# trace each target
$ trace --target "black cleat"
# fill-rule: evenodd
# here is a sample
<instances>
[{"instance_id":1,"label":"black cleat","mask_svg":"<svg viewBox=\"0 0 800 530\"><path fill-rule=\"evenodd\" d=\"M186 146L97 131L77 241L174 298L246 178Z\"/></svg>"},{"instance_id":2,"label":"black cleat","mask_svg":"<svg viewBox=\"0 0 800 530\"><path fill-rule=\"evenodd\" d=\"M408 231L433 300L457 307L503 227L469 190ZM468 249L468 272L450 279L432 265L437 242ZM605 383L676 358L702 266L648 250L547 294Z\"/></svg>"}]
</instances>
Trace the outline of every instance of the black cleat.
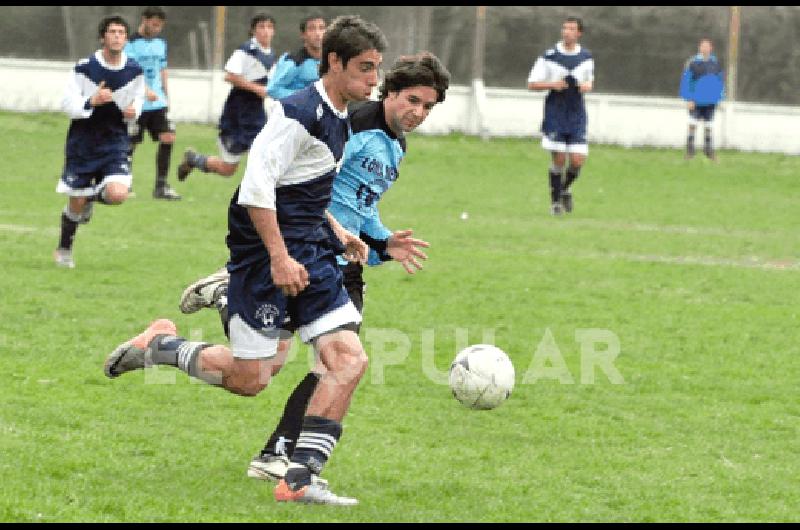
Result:
<instances>
[{"instance_id":1,"label":"black cleat","mask_svg":"<svg viewBox=\"0 0 800 530\"><path fill-rule=\"evenodd\" d=\"M197 153L191 149L186 149L181 164L177 168L177 177L180 182L185 181L191 171L195 167L191 164L190 159L196 157Z\"/></svg>"},{"instance_id":2,"label":"black cleat","mask_svg":"<svg viewBox=\"0 0 800 530\"><path fill-rule=\"evenodd\" d=\"M573 202L571 193L567 192L562 192L560 197L560 201L563 208L567 213L571 213L573 209Z\"/></svg>"},{"instance_id":3,"label":"black cleat","mask_svg":"<svg viewBox=\"0 0 800 530\"><path fill-rule=\"evenodd\" d=\"M155 188L153 192L153 198L158 199L171 200L169 201L180 200L182 197L173 189L167 185L163 185Z\"/></svg>"}]
</instances>

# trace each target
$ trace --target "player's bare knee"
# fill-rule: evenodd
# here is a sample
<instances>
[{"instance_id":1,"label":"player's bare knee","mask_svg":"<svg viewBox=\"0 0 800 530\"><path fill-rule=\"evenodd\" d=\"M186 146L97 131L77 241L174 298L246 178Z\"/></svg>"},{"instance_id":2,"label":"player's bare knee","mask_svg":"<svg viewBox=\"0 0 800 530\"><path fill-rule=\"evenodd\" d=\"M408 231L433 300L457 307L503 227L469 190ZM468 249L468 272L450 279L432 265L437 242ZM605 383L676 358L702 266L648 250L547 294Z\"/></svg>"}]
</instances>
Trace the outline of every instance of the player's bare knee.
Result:
<instances>
[{"instance_id":1,"label":"player's bare knee","mask_svg":"<svg viewBox=\"0 0 800 530\"><path fill-rule=\"evenodd\" d=\"M235 360L231 372L225 379L225 387L236 394L247 397L254 397L267 387L271 378L271 368L270 363L258 360Z\"/></svg>"},{"instance_id":2,"label":"player's bare knee","mask_svg":"<svg viewBox=\"0 0 800 530\"><path fill-rule=\"evenodd\" d=\"M125 201L128 197L128 191L127 187L108 186L104 194L105 201L110 204L120 204Z\"/></svg>"},{"instance_id":3,"label":"player's bare knee","mask_svg":"<svg viewBox=\"0 0 800 530\"><path fill-rule=\"evenodd\" d=\"M176 138L176 134L173 132L167 132L163 133L159 133L159 142L165 144L172 144L175 142Z\"/></svg>"},{"instance_id":4,"label":"player's bare knee","mask_svg":"<svg viewBox=\"0 0 800 530\"><path fill-rule=\"evenodd\" d=\"M224 162L220 164L218 171L220 175L228 177L232 176L235 172L239 164L231 164Z\"/></svg>"}]
</instances>

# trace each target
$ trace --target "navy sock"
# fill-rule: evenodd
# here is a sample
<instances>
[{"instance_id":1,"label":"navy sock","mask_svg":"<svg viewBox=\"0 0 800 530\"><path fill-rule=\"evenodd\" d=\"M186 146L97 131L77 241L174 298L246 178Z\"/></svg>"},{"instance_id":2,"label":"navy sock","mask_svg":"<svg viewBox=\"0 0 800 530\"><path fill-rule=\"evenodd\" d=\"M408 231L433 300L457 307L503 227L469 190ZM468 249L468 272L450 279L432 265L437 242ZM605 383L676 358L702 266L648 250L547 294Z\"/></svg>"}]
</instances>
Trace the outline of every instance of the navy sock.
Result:
<instances>
[{"instance_id":1,"label":"navy sock","mask_svg":"<svg viewBox=\"0 0 800 530\"><path fill-rule=\"evenodd\" d=\"M303 421L302 428L297 441L294 452L291 458L291 463L303 465L318 476L329 458L333 449L341 436L342 426L338 421L318 416L306 416Z\"/></svg>"},{"instance_id":2,"label":"navy sock","mask_svg":"<svg viewBox=\"0 0 800 530\"><path fill-rule=\"evenodd\" d=\"M78 226L79 223L69 218L66 213L62 212L61 217L61 234L58 248L67 250L71 249Z\"/></svg>"},{"instance_id":3,"label":"navy sock","mask_svg":"<svg viewBox=\"0 0 800 530\"><path fill-rule=\"evenodd\" d=\"M311 397L316 388L321 376L313 372L309 372L293 391L286 403L282 417L261 452L262 455L283 455L287 457L292 457L296 445L304 423L305 412Z\"/></svg>"},{"instance_id":4,"label":"navy sock","mask_svg":"<svg viewBox=\"0 0 800 530\"><path fill-rule=\"evenodd\" d=\"M559 200L561 191L561 168L555 169L551 167L549 171L549 175L551 194L551 202L555 203Z\"/></svg>"},{"instance_id":5,"label":"navy sock","mask_svg":"<svg viewBox=\"0 0 800 530\"><path fill-rule=\"evenodd\" d=\"M574 167L570 166L567 170L565 180L563 187L563 192L568 192L570 187L574 181L578 178L579 174L580 174L581 166Z\"/></svg>"},{"instance_id":6,"label":"navy sock","mask_svg":"<svg viewBox=\"0 0 800 530\"><path fill-rule=\"evenodd\" d=\"M197 153L192 153L189 157L188 161L190 165L204 172L209 172L207 165L208 156Z\"/></svg>"},{"instance_id":7,"label":"navy sock","mask_svg":"<svg viewBox=\"0 0 800 530\"><path fill-rule=\"evenodd\" d=\"M705 128L704 141L704 153L709 157L713 157L712 133L710 128Z\"/></svg>"},{"instance_id":8,"label":"navy sock","mask_svg":"<svg viewBox=\"0 0 800 530\"><path fill-rule=\"evenodd\" d=\"M167 178L173 144L159 143L156 158L156 186L157 188L165 186Z\"/></svg>"}]
</instances>

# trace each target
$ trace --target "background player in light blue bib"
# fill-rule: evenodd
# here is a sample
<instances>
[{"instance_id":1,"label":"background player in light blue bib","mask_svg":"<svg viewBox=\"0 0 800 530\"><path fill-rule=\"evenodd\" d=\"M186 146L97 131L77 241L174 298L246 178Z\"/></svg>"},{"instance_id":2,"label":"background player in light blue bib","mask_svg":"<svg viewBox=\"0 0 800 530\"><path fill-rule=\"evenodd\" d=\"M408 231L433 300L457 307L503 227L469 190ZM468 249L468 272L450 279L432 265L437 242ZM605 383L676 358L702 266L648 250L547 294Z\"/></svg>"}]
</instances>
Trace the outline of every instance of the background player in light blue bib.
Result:
<instances>
[{"instance_id":1,"label":"background player in light blue bib","mask_svg":"<svg viewBox=\"0 0 800 530\"><path fill-rule=\"evenodd\" d=\"M274 99L280 99L286 97L316 81L319 77L319 67L321 56L321 44L326 25L324 17L317 15L311 15L304 18L300 24L300 29L303 47L292 53L288 52L284 53L277 62L275 69L267 85L267 93Z\"/></svg>"},{"instance_id":2,"label":"background player in light blue bib","mask_svg":"<svg viewBox=\"0 0 800 530\"><path fill-rule=\"evenodd\" d=\"M591 53L577 42L583 33L583 23L579 18L569 17L562 23L561 32L562 40L538 58L531 71L528 80L528 90L549 90L546 97L542 127L542 147L551 152L552 163L549 172L551 196L551 213L559 216L563 211L572 212L573 200L570 188L577 178L588 155L588 146L586 138L587 117L583 95L592 90L594 78L594 63ZM567 160L569 154L569 164L563 181L562 176Z\"/></svg>"},{"instance_id":3,"label":"background player in light blue bib","mask_svg":"<svg viewBox=\"0 0 800 530\"><path fill-rule=\"evenodd\" d=\"M131 128L131 146L130 151L131 159L136 146L143 141L144 130L148 131L153 141L159 142L156 158L156 176L153 197L157 199L178 200L182 197L167 184L168 173L175 133L174 126L168 118L168 78L167 43L160 35L166 22L166 14L163 9L157 6L148 6L142 13L138 32L131 37L125 49L126 53L143 68L146 86L146 96L141 116Z\"/></svg>"},{"instance_id":4,"label":"background player in light blue bib","mask_svg":"<svg viewBox=\"0 0 800 530\"><path fill-rule=\"evenodd\" d=\"M689 113L689 121L686 152L685 157L689 159L695 156L695 132L698 122L704 122L704 153L710 160L717 160L713 149L712 132L712 125L716 107L724 97L724 85L722 68L713 52L713 45L710 39L704 38L698 43L698 53L687 61L682 74L679 91L680 97L687 101Z\"/></svg>"}]
</instances>

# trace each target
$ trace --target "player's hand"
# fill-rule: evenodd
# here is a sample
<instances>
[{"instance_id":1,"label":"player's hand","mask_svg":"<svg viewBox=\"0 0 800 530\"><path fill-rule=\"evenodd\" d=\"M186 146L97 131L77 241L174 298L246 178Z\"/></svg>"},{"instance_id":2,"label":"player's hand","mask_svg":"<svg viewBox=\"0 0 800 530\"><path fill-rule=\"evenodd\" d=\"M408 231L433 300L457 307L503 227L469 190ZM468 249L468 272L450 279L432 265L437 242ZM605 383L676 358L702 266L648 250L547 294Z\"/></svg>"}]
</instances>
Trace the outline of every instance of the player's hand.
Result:
<instances>
[{"instance_id":1,"label":"player's hand","mask_svg":"<svg viewBox=\"0 0 800 530\"><path fill-rule=\"evenodd\" d=\"M418 248L427 248L431 245L423 240L412 238L413 230L403 230L394 232L390 237L387 244L387 253L395 260L400 262L409 274L415 274L415 269L420 270L423 268L417 259L426 260L428 256Z\"/></svg>"},{"instance_id":2,"label":"player's hand","mask_svg":"<svg viewBox=\"0 0 800 530\"><path fill-rule=\"evenodd\" d=\"M695 108L695 102L693 101L688 101L688 109L689 111L693 111Z\"/></svg>"},{"instance_id":3,"label":"player's hand","mask_svg":"<svg viewBox=\"0 0 800 530\"><path fill-rule=\"evenodd\" d=\"M566 80L562 79L553 83L553 85L552 89L558 91L560 91L568 88L568 84Z\"/></svg>"},{"instance_id":4,"label":"player's hand","mask_svg":"<svg viewBox=\"0 0 800 530\"><path fill-rule=\"evenodd\" d=\"M263 99L266 98L267 94L267 90L266 86L257 84L256 86L258 87L256 92L255 92L259 97Z\"/></svg>"},{"instance_id":5,"label":"player's hand","mask_svg":"<svg viewBox=\"0 0 800 530\"><path fill-rule=\"evenodd\" d=\"M345 230L342 235L341 240L345 247L345 251L343 257L350 262L355 263L365 264L368 258L369 248L367 244L359 238L351 233Z\"/></svg>"},{"instance_id":6,"label":"player's hand","mask_svg":"<svg viewBox=\"0 0 800 530\"><path fill-rule=\"evenodd\" d=\"M155 101L159 98L156 92L148 88L146 88L146 99L151 102Z\"/></svg>"},{"instance_id":7,"label":"player's hand","mask_svg":"<svg viewBox=\"0 0 800 530\"><path fill-rule=\"evenodd\" d=\"M106 104L112 101L113 94L110 89L105 87L105 80L101 81L97 91L91 96L90 100L90 104L95 107Z\"/></svg>"},{"instance_id":8,"label":"player's hand","mask_svg":"<svg viewBox=\"0 0 800 530\"><path fill-rule=\"evenodd\" d=\"M273 282L287 296L296 296L309 285L309 276L306 268L287 254L285 258L271 261L271 267L270 271Z\"/></svg>"},{"instance_id":9,"label":"player's hand","mask_svg":"<svg viewBox=\"0 0 800 530\"><path fill-rule=\"evenodd\" d=\"M591 82L583 82L585 83L580 83L578 87L580 93L586 93L592 90L593 86Z\"/></svg>"},{"instance_id":10,"label":"player's hand","mask_svg":"<svg viewBox=\"0 0 800 530\"><path fill-rule=\"evenodd\" d=\"M127 108L123 110L123 115L125 119L129 120L133 120L136 116L136 111L133 105L134 104L130 104Z\"/></svg>"}]
</instances>

